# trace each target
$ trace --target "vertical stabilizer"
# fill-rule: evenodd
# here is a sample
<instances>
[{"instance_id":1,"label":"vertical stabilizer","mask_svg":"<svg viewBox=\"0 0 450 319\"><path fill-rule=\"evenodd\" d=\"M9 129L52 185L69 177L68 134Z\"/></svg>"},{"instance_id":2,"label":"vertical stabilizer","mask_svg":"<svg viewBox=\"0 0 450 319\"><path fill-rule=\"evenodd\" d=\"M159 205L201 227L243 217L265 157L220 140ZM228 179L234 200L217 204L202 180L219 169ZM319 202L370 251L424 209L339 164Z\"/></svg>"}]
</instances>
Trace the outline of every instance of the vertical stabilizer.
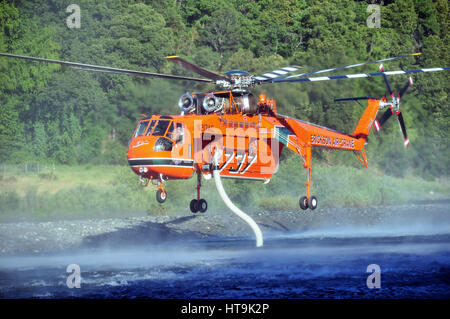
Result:
<instances>
[{"instance_id":1,"label":"vertical stabilizer","mask_svg":"<svg viewBox=\"0 0 450 319\"><path fill-rule=\"evenodd\" d=\"M374 122L378 111L379 109L380 100L374 99L368 99L368 105L365 110L359 122L352 135L359 138L361 137L366 139Z\"/></svg>"}]
</instances>

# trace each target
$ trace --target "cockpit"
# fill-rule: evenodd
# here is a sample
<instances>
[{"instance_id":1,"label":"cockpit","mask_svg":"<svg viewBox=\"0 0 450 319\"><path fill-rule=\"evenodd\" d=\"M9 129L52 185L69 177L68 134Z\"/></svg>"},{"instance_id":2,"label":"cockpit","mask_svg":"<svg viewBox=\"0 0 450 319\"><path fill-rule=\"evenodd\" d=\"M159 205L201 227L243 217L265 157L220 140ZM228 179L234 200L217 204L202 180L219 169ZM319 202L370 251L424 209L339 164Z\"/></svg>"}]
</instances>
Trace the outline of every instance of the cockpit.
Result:
<instances>
[{"instance_id":1,"label":"cockpit","mask_svg":"<svg viewBox=\"0 0 450 319\"><path fill-rule=\"evenodd\" d=\"M152 119L147 120L143 120L139 123L137 128L133 137L135 138L141 136L153 136L158 137L155 142L153 150L156 151L171 151L174 143L182 144L184 140L184 132L182 123L177 123L170 119Z\"/></svg>"}]
</instances>

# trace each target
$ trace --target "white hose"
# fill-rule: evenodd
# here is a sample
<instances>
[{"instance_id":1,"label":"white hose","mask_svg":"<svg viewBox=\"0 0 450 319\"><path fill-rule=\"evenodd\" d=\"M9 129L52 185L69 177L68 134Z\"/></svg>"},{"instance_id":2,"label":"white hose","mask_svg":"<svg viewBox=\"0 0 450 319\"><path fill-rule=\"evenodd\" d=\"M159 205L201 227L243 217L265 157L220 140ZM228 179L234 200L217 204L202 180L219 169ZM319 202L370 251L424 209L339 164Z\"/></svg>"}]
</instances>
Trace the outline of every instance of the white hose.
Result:
<instances>
[{"instance_id":1,"label":"white hose","mask_svg":"<svg viewBox=\"0 0 450 319\"><path fill-rule=\"evenodd\" d=\"M253 219L249 216L243 212L237 207L233 204L227 195L223 187L220 176L220 172L217 168L213 172L214 178L217 189L224 202L229 208L235 214L246 222L247 222L254 232L256 237L256 247L260 247L263 246L263 238L262 233L259 227ZM217 161L217 157L215 156L215 161ZM218 154L216 151L215 155Z\"/></svg>"}]
</instances>

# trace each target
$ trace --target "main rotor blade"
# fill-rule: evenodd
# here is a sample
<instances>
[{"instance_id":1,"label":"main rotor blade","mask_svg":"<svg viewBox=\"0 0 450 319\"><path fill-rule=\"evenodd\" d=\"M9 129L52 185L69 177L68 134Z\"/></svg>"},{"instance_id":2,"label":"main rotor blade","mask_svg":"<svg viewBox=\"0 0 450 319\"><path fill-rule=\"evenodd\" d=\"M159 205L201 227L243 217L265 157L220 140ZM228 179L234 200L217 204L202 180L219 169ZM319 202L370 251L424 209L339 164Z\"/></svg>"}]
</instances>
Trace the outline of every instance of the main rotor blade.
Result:
<instances>
[{"instance_id":1,"label":"main rotor blade","mask_svg":"<svg viewBox=\"0 0 450 319\"><path fill-rule=\"evenodd\" d=\"M405 125L403 117L401 110L400 109L397 113L397 116L400 126L404 139L404 146L407 147L408 147L409 143L409 140L407 134Z\"/></svg>"},{"instance_id":2,"label":"main rotor blade","mask_svg":"<svg viewBox=\"0 0 450 319\"><path fill-rule=\"evenodd\" d=\"M65 61L56 60L41 58L26 56L4 53L0 53L0 57L1 56L16 58L35 61L40 62L52 63L56 64L65 65L88 71L95 71L132 75L164 78L168 79L183 80L203 82L213 82L209 79L196 78L180 76L163 74L149 72L124 69L109 67L87 64Z\"/></svg>"},{"instance_id":3,"label":"main rotor blade","mask_svg":"<svg viewBox=\"0 0 450 319\"><path fill-rule=\"evenodd\" d=\"M444 67L442 68L434 68L420 69L408 70L402 71L404 70L391 71L371 73L363 73L355 74L339 75L327 77L316 77L296 79L275 79L271 81L263 82L264 83L290 82L311 82L332 80L341 79L349 79L370 77L386 75L388 76L391 75L407 74L412 73L431 72L447 70L450 70L450 67Z\"/></svg>"},{"instance_id":4,"label":"main rotor blade","mask_svg":"<svg viewBox=\"0 0 450 319\"><path fill-rule=\"evenodd\" d=\"M352 68L366 65L371 64L394 60L413 56L417 56L421 54L422 53L414 53L412 54L411 54L400 56L382 59L376 61L372 61L361 63L346 66L327 69L306 73L299 74L287 76L282 79L289 79L304 76L322 73L335 71L339 70Z\"/></svg>"},{"instance_id":5,"label":"main rotor blade","mask_svg":"<svg viewBox=\"0 0 450 319\"><path fill-rule=\"evenodd\" d=\"M174 63L179 65L184 68L188 70L201 75L215 81L220 80L224 80L230 82L231 82L231 79L222 75L212 72L201 67L191 63L183 59L178 56L167 56L165 58Z\"/></svg>"},{"instance_id":6,"label":"main rotor blade","mask_svg":"<svg viewBox=\"0 0 450 319\"><path fill-rule=\"evenodd\" d=\"M264 81L269 80L280 77L280 76L285 75L289 73L294 72L298 70L303 67L295 66L287 66L261 75L254 77L255 80L260 81Z\"/></svg>"}]
</instances>

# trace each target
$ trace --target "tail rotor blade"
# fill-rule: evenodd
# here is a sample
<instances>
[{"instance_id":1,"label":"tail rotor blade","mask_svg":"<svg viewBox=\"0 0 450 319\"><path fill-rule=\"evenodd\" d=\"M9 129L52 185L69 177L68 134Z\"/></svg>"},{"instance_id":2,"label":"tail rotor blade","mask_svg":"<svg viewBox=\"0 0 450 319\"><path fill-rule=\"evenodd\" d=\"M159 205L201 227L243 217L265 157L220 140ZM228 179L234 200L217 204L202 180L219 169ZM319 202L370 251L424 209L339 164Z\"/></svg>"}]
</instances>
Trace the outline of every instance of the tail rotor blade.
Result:
<instances>
[{"instance_id":1,"label":"tail rotor blade","mask_svg":"<svg viewBox=\"0 0 450 319\"><path fill-rule=\"evenodd\" d=\"M413 80L411 76L410 76L408 81L402 89L399 94L399 97L402 98L402 97L406 92L411 85L412 87L413 81Z\"/></svg>"},{"instance_id":2,"label":"tail rotor blade","mask_svg":"<svg viewBox=\"0 0 450 319\"><path fill-rule=\"evenodd\" d=\"M405 125L403 117L401 110L399 110L397 114L397 116L400 126L404 139L404 146L407 147L409 146L409 140L407 134Z\"/></svg>"},{"instance_id":3,"label":"tail rotor blade","mask_svg":"<svg viewBox=\"0 0 450 319\"><path fill-rule=\"evenodd\" d=\"M379 131L382 125L393 115L393 112L392 108L388 108L382 116L379 121L375 121L374 126L377 131Z\"/></svg>"},{"instance_id":4,"label":"tail rotor blade","mask_svg":"<svg viewBox=\"0 0 450 319\"><path fill-rule=\"evenodd\" d=\"M389 94L392 98L393 95L393 92L389 82L385 73L383 73L383 77L386 85L388 89ZM379 68L380 72L384 72L384 69L383 64L380 64Z\"/></svg>"}]
</instances>

